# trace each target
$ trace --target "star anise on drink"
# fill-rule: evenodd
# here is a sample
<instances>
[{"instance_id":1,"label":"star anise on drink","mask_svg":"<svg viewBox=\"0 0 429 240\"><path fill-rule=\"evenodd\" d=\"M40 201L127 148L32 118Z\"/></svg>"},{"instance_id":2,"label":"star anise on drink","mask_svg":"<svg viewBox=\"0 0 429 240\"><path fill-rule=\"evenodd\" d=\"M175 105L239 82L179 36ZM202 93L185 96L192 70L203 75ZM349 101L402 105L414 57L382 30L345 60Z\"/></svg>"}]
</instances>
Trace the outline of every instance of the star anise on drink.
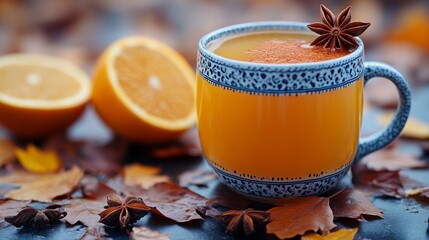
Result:
<instances>
[{"instance_id":1,"label":"star anise on drink","mask_svg":"<svg viewBox=\"0 0 429 240\"><path fill-rule=\"evenodd\" d=\"M17 215L5 217L5 221L10 223L16 227L28 227L43 228L58 221L63 218L67 215L67 213L57 208L59 206L56 205L52 206L48 206L45 210L41 210L41 211L29 206L24 207Z\"/></svg>"},{"instance_id":2,"label":"star anise on drink","mask_svg":"<svg viewBox=\"0 0 429 240\"><path fill-rule=\"evenodd\" d=\"M255 232L255 225L260 225L268 222L269 220L270 214L264 211L256 210L250 208L245 210L230 210L216 216L223 223L227 224L226 233L240 232L241 230L245 235L249 235Z\"/></svg>"},{"instance_id":3,"label":"star anise on drink","mask_svg":"<svg viewBox=\"0 0 429 240\"><path fill-rule=\"evenodd\" d=\"M310 45L323 45L325 48L332 49L354 50L359 44L354 37L361 35L370 25L370 23L358 22L351 22L350 6L341 12L337 17L327 8L323 5L321 5L321 12L322 22L317 22L307 25L309 29L318 34L321 34L317 38L312 41Z\"/></svg>"},{"instance_id":4,"label":"star anise on drink","mask_svg":"<svg viewBox=\"0 0 429 240\"><path fill-rule=\"evenodd\" d=\"M100 218L99 222L109 226L119 226L123 229L127 228L132 224L137 221L141 218L146 215L151 208L146 205L141 198L138 198L134 196L128 196L122 201L120 197L116 196L107 196L107 206L105 206L106 210L105 210L99 214Z\"/></svg>"}]
</instances>

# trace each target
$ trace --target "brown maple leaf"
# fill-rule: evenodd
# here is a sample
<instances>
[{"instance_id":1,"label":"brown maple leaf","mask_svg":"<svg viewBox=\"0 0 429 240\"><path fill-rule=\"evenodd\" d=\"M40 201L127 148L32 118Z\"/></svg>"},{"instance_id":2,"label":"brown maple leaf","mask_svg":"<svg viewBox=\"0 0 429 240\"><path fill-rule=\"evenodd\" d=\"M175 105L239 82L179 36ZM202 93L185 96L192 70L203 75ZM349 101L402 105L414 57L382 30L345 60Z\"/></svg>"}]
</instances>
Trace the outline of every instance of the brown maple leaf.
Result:
<instances>
[{"instance_id":1,"label":"brown maple leaf","mask_svg":"<svg viewBox=\"0 0 429 240\"><path fill-rule=\"evenodd\" d=\"M208 199L187 189L170 182L166 183L159 183L147 190L145 194L141 196L146 204L147 205L153 208L153 212L177 222L187 222L192 220L203 219L197 212L204 213L209 208L210 202Z\"/></svg>"},{"instance_id":2,"label":"brown maple leaf","mask_svg":"<svg viewBox=\"0 0 429 240\"><path fill-rule=\"evenodd\" d=\"M119 140L115 140L107 144L99 144L94 142L82 141L71 141L62 136L56 136L46 140L44 147L47 149L55 150L63 160L63 162L66 167L70 167L76 165L87 172L95 174L100 174L100 173L109 175L118 173L118 169L121 169L121 163L128 151L128 144Z\"/></svg>"},{"instance_id":3,"label":"brown maple leaf","mask_svg":"<svg viewBox=\"0 0 429 240\"><path fill-rule=\"evenodd\" d=\"M90 177L86 176L81 181L81 191L83 196L88 199L103 201L105 200L107 196L112 195L117 195L116 191L104 183L103 183L99 181L94 177Z\"/></svg>"},{"instance_id":4,"label":"brown maple leaf","mask_svg":"<svg viewBox=\"0 0 429 240\"><path fill-rule=\"evenodd\" d=\"M209 200L211 208L212 207L225 207L231 209L240 210L248 208L252 203L249 199L245 198L242 196L233 191L228 188L223 184L218 184L214 189L212 192L213 197Z\"/></svg>"},{"instance_id":5,"label":"brown maple leaf","mask_svg":"<svg viewBox=\"0 0 429 240\"><path fill-rule=\"evenodd\" d=\"M353 189L347 188L342 190L331 196L329 200L329 204L333 213L335 218L349 218L354 219L360 221L366 221L365 216L369 216L373 217L384 218L383 213L380 209L376 208L366 196L362 193Z\"/></svg>"},{"instance_id":6,"label":"brown maple leaf","mask_svg":"<svg viewBox=\"0 0 429 240\"><path fill-rule=\"evenodd\" d=\"M82 199L72 199L69 205L65 206L65 211L67 212L67 216L64 218L69 224L74 225L80 223L88 227L85 233L81 239L105 239L105 233L103 225L99 221L100 218L98 214L104 210L104 202L94 200Z\"/></svg>"},{"instance_id":7,"label":"brown maple leaf","mask_svg":"<svg viewBox=\"0 0 429 240\"><path fill-rule=\"evenodd\" d=\"M15 172L6 176L0 177L0 182L9 184L18 185L19 189L14 189L5 194L6 198L17 200L31 200L45 202L51 202L54 198L71 193L75 189L83 175L83 172L78 167L74 167L68 171L39 175L41 174L33 174L25 172Z\"/></svg>"},{"instance_id":8,"label":"brown maple leaf","mask_svg":"<svg viewBox=\"0 0 429 240\"><path fill-rule=\"evenodd\" d=\"M364 162L360 162L352 167L352 181L354 184L356 189L361 191L369 195L373 195L380 194L386 196L398 198L402 198L404 195L404 187L406 184L413 185L413 181L404 176L398 171L376 171L368 169Z\"/></svg>"},{"instance_id":9,"label":"brown maple leaf","mask_svg":"<svg viewBox=\"0 0 429 240\"><path fill-rule=\"evenodd\" d=\"M421 168L429 166L426 162L420 160L413 155L401 153L396 147L394 148L389 148L377 151L369 155L360 161L363 161L369 169L379 171L383 170L394 171L403 169L408 168Z\"/></svg>"},{"instance_id":10,"label":"brown maple leaf","mask_svg":"<svg viewBox=\"0 0 429 240\"><path fill-rule=\"evenodd\" d=\"M137 163L127 165L123 167L123 172L124 184L132 186L139 186L144 189L148 189L157 183L167 182L171 179L168 176L159 174L161 169L157 167L145 165Z\"/></svg>"},{"instance_id":11,"label":"brown maple leaf","mask_svg":"<svg viewBox=\"0 0 429 240\"><path fill-rule=\"evenodd\" d=\"M4 201L0 202L0 229L2 229L10 225L5 220L4 221L5 217L15 215L23 208L27 206L30 202L31 201L24 201L6 200L8 201Z\"/></svg>"},{"instance_id":12,"label":"brown maple leaf","mask_svg":"<svg viewBox=\"0 0 429 240\"><path fill-rule=\"evenodd\" d=\"M271 222L266 227L267 233L274 234L280 239L291 238L298 235L302 235L308 231L322 231L322 233L327 233L336 226L333 222L334 217L329 205L329 199L323 197L312 196L308 197L289 198L283 201L282 205L277 207L272 208L268 211L271 215Z\"/></svg>"},{"instance_id":13,"label":"brown maple leaf","mask_svg":"<svg viewBox=\"0 0 429 240\"><path fill-rule=\"evenodd\" d=\"M202 187L206 187L208 182L210 182L216 179L217 179L217 175L212 169L201 167L200 167L193 170L187 171L183 173L178 176L179 184L180 186L185 187L192 185L196 185Z\"/></svg>"},{"instance_id":14,"label":"brown maple leaf","mask_svg":"<svg viewBox=\"0 0 429 240\"><path fill-rule=\"evenodd\" d=\"M104 202L94 200L82 199L76 199L72 199L69 205L65 206L65 210L68 214L64 219L72 225L74 225L79 222L88 227L95 227L100 226L99 221L100 217L97 215L104 210Z\"/></svg>"},{"instance_id":15,"label":"brown maple leaf","mask_svg":"<svg viewBox=\"0 0 429 240\"><path fill-rule=\"evenodd\" d=\"M150 149L150 154L156 158L164 159L167 158L192 157L198 157L202 155L202 151L200 145L198 137L197 129L193 128L186 132L181 136L177 142L163 146L157 147Z\"/></svg>"}]
</instances>

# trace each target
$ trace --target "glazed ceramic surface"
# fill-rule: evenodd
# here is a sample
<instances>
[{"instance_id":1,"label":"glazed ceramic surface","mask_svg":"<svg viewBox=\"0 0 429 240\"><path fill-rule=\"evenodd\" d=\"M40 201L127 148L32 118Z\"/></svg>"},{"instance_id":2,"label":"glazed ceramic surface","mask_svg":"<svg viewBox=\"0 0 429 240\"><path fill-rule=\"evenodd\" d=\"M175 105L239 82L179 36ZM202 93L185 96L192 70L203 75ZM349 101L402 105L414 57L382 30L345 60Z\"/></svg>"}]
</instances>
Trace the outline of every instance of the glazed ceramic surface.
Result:
<instances>
[{"instance_id":1,"label":"glazed ceramic surface","mask_svg":"<svg viewBox=\"0 0 429 240\"><path fill-rule=\"evenodd\" d=\"M208 46L211 42L223 37L259 31L309 31L305 23L283 22L259 22L231 26L209 33L200 40L197 67L197 103L199 136L205 157L219 175L221 180L232 189L248 196L263 198L279 198L319 194L327 191L336 185L347 173L352 163L362 157L387 145L399 135L408 117L411 102L409 89L403 76L388 65L373 62L367 63L363 62L364 48L362 41L358 38L359 48L346 56L331 60L311 63L285 64L266 64L237 61L219 56L208 50ZM400 96L400 105L392 122L386 129L366 138L359 138L362 115L363 99L363 90L365 83L373 77L384 77L390 80L396 85Z\"/></svg>"}]
</instances>

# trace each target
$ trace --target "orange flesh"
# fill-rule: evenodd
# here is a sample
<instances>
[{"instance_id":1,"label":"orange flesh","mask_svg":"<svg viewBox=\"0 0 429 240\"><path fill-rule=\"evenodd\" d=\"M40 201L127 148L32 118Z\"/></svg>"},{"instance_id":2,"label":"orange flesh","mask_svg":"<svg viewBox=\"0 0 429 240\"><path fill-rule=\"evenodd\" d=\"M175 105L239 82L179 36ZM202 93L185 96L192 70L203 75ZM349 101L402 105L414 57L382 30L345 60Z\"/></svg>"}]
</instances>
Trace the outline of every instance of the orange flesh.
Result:
<instances>
[{"instance_id":1,"label":"orange flesh","mask_svg":"<svg viewBox=\"0 0 429 240\"><path fill-rule=\"evenodd\" d=\"M114 66L120 87L130 100L149 114L165 119L172 120L184 118L190 114L195 103L193 90L180 69L165 56L156 51L140 46L123 48L122 53L115 59Z\"/></svg>"},{"instance_id":2,"label":"orange flesh","mask_svg":"<svg viewBox=\"0 0 429 240\"><path fill-rule=\"evenodd\" d=\"M80 90L80 85L72 77L52 68L26 65L14 65L12 66L7 66L0 68L0 92L17 98L24 99L55 100L72 96Z\"/></svg>"}]
</instances>

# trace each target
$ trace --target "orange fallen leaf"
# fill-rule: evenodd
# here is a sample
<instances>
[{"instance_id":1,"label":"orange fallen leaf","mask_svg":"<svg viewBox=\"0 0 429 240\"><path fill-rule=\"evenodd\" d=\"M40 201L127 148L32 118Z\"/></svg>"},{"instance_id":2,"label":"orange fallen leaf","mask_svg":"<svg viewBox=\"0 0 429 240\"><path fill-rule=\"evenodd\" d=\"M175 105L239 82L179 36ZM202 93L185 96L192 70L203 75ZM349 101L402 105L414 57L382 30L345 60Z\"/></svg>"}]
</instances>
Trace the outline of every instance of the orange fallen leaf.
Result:
<instances>
[{"instance_id":1,"label":"orange fallen leaf","mask_svg":"<svg viewBox=\"0 0 429 240\"><path fill-rule=\"evenodd\" d=\"M15 150L16 146L15 146L14 142L8 139L0 139L0 167L1 167L10 162L14 160L15 156Z\"/></svg>"},{"instance_id":2,"label":"orange fallen leaf","mask_svg":"<svg viewBox=\"0 0 429 240\"><path fill-rule=\"evenodd\" d=\"M323 236L315 233L310 233L303 236L302 236L301 240L353 240L358 230L358 228L354 228L352 229L341 229L337 231L333 232Z\"/></svg>"},{"instance_id":3,"label":"orange fallen leaf","mask_svg":"<svg viewBox=\"0 0 429 240\"><path fill-rule=\"evenodd\" d=\"M361 191L367 195L382 195L397 198L401 198L404 196L405 192L404 193L405 186L415 186L416 182L404 175L398 170L394 171L382 170L384 171L377 171L369 169L366 164L362 160L352 167L352 181L356 189Z\"/></svg>"},{"instance_id":4,"label":"orange fallen leaf","mask_svg":"<svg viewBox=\"0 0 429 240\"><path fill-rule=\"evenodd\" d=\"M43 173L54 172L59 170L61 166L61 161L57 155L54 151L43 151L34 146L33 144L28 145L26 150L19 148L16 149L16 155L18 160L25 169L31 172L36 173Z\"/></svg>"},{"instance_id":5,"label":"orange fallen leaf","mask_svg":"<svg viewBox=\"0 0 429 240\"><path fill-rule=\"evenodd\" d=\"M146 227L134 227L132 228L131 239L134 240L171 240L170 235L161 233L156 231L154 231Z\"/></svg>"},{"instance_id":6,"label":"orange fallen leaf","mask_svg":"<svg viewBox=\"0 0 429 240\"><path fill-rule=\"evenodd\" d=\"M139 186L143 188L143 189L147 189L158 183L167 182L171 179L167 176L163 175L159 175L160 171L160 168L151 166L141 165L143 164L133 163L135 164L128 165L123 168L124 182L126 185L135 186Z\"/></svg>"},{"instance_id":7,"label":"orange fallen leaf","mask_svg":"<svg viewBox=\"0 0 429 240\"><path fill-rule=\"evenodd\" d=\"M189 171L187 171L183 173L178 176L179 184L180 186L185 187L192 185L196 185L202 187L206 187L208 182L210 182L218 178L217 174L211 169L206 168L202 167Z\"/></svg>"},{"instance_id":8,"label":"orange fallen leaf","mask_svg":"<svg viewBox=\"0 0 429 240\"><path fill-rule=\"evenodd\" d=\"M414 139L429 139L429 125L426 123L422 121L412 117L409 117L406 123L404 128L401 133L401 136L404 137ZM387 126L390 122L393 117L393 113L385 113L381 115L380 115L378 119L380 123L384 126Z\"/></svg>"},{"instance_id":9,"label":"orange fallen leaf","mask_svg":"<svg viewBox=\"0 0 429 240\"><path fill-rule=\"evenodd\" d=\"M362 160L366 165L369 169L379 171L383 170L394 171L403 169L408 168L420 168L429 166L425 161L422 161L413 155L403 153L394 148L389 148L374 152L367 156Z\"/></svg>"},{"instance_id":10,"label":"orange fallen leaf","mask_svg":"<svg viewBox=\"0 0 429 240\"><path fill-rule=\"evenodd\" d=\"M197 213L205 213L210 207L210 200L198 194L193 192L186 188L183 188L176 184L169 182L159 183L148 189L142 197L146 205L152 207L153 212L172 220L180 223L187 222L194 220L200 220L204 219Z\"/></svg>"},{"instance_id":11,"label":"orange fallen leaf","mask_svg":"<svg viewBox=\"0 0 429 240\"><path fill-rule=\"evenodd\" d=\"M275 234L278 238L282 239L291 238L296 236L305 234L308 231L312 231L316 232L321 229L322 233L327 233L336 226L333 222L334 216L329 204L329 199L323 197L311 196L309 197L300 197L287 199L282 202L281 206L272 208L268 211L271 215L271 222L266 227L267 233Z\"/></svg>"},{"instance_id":12,"label":"orange fallen leaf","mask_svg":"<svg viewBox=\"0 0 429 240\"><path fill-rule=\"evenodd\" d=\"M375 207L369 199L362 193L358 191L353 189L348 188L342 190L334 195L330 197L329 203L332 211L333 211L334 217L339 218L339 217L355 219L359 221L366 221L365 216L369 216L381 218L384 218L383 212L379 209Z\"/></svg>"},{"instance_id":13,"label":"orange fallen leaf","mask_svg":"<svg viewBox=\"0 0 429 240\"><path fill-rule=\"evenodd\" d=\"M5 194L5 197L9 199L20 200L29 200L45 202L50 202L55 198L72 192L76 187L83 175L83 171L77 167L74 167L68 171L39 175L41 174L35 174L24 172L16 172L0 178L0 182L21 186L20 188L11 190Z\"/></svg>"}]
</instances>

